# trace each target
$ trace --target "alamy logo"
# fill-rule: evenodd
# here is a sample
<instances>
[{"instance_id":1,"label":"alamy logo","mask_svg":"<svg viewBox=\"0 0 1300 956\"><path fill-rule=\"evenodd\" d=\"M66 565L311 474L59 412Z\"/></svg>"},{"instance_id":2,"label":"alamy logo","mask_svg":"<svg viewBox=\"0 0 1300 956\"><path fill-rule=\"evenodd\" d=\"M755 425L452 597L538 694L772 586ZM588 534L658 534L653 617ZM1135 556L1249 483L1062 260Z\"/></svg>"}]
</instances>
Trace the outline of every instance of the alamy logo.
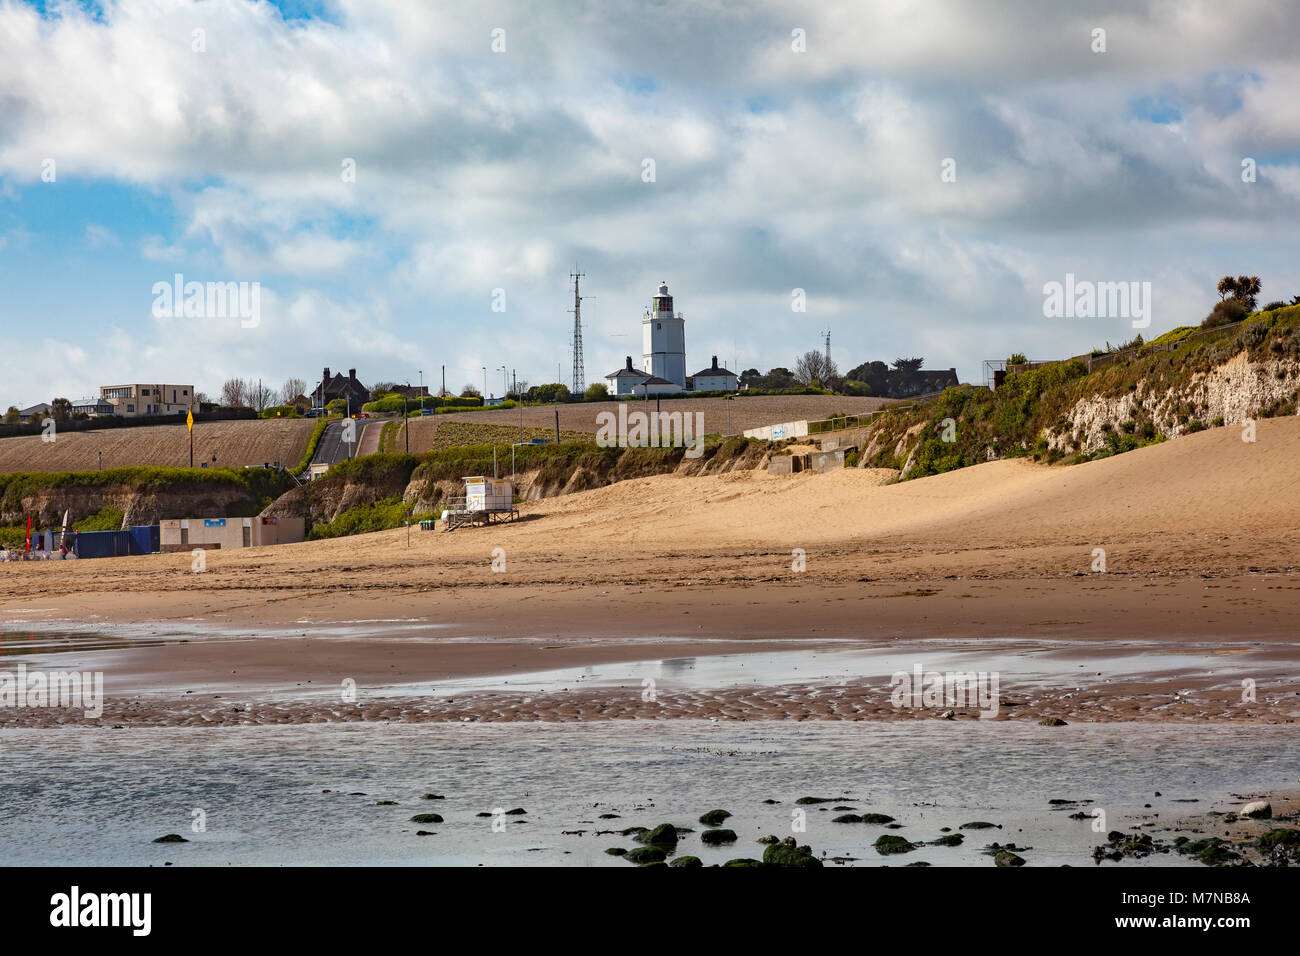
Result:
<instances>
[{"instance_id":1,"label":"alamy logo","mask_svg":"<svg viewBox=\"0 0 1300 956\"><path fill-rule=\"evenodd\" d=\"M921 664L915 664L913 673L895 672L891 679L891 704L896 708L914 708L977 707L983 719L995 717L999 710L1000 694L999 690L1000 678L998 672L923 672Z\"/></svg>"},{"instance_id":2,"label":"alamy logo","mask_svg":"<svg viewBox=\"0 0 1300 956\"><path fill-rule=\"evenodd\" d=\"M617 415L609 411L599 412L596 417L598 426L596 442L599 447L684 447L688 458L699 458L704 451L703 413L629 411L628 404L620 404Z\"/></svg>"},{"instance_id":3,"label":"alamy logo","mask_svg":"<svg viewBox=\"0 0 1300 956\"><path fill-rule=\"evenodd\" d=\"M182 274L176 273L172 283L158 282L151 287L154 298L152 313L155 318L201 318L216 319L239 318L241 328L254 328L260 325L260 282L186 282Z\"/></svg>"},{"instance_id":4,"label":"alamy logo","mask_svg":"<svg viewBox=\"0 0 1300 956\"><path fill-rule=\"evenodd\" d=\"M0 708L63 708L82 709L86 718L100 718L103 713L103 672L28 671L27 665L20 663L14 672L0 672Z\"/></svg>"},{"instance_id":5,"label":"alamy logo","mask_svg":"<svg viewBox=\"0 0 1300 956\"><path fill-rule=\"evenodd\" d=\"M73 885L68 893L56 893L51 898L50 925L56 927L130 927L136 937L148 936L151 931L151 893L81 893L78 886Z\"/></svg>"},{"instance_id":6,"label":"alamy logo","mask_svg":"<svg viewBox=\"0 0 1300 956\"><path fill-rule=\"evenodd\" d=\"M1151 282L1108 282L1076 281L1074 273L1067 273L1064 283L1054 281L1043 284L1043 315L1049 318L1131 318L1133 328L1147 328L1151 323Z\"/></svg>"}]
</instances>

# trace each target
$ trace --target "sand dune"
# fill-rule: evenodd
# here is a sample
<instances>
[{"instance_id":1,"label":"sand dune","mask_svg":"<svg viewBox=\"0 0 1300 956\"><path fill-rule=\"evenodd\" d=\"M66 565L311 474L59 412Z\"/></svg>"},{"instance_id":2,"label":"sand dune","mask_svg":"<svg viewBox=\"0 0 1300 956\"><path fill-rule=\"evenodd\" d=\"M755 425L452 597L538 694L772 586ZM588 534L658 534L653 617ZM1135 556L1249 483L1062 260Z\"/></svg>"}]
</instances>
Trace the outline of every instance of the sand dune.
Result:
<instances>
[{"instance_id":1,"label":"sand dune","mask_svg":"<svg viewBox=\"0 0 1300 956\"><path fill-rule=\"evenodd\" d=\"M1237 428L1219 428L1094 463L1049 467L1020 460L1000 461L928 478L889 485L889 473L867 470L785 476L743 472L709 477L658 476L522 505L523 521L445 533L401 530L295 545L208 554L206 573L192 574L188 554L83 562L0 565L7 588L0 607L74 618L195 621L254 626L410 616L439 623L450 634L676 634L693 619L686 632L741 635L848 634L964 633L1102 636L1120 633L1243 639L1265 633L1293 635L1300 562L1300 417L1259 422L1257 442L1244 444ZM1092 574L1094 548L1107 551L1107 574ZM507 571L491 570L495 548L505 548ZM806 571L794 572L796 548L806 553Z\"/></svg>"}]
</instances>

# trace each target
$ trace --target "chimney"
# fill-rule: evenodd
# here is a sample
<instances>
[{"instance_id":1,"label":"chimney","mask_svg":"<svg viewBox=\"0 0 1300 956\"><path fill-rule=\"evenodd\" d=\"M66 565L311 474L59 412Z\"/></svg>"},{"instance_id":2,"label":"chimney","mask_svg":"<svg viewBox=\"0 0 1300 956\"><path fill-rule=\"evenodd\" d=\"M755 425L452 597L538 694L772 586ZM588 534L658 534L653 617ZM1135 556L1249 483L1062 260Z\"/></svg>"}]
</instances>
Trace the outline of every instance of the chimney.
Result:
<instances>
[{"instance_id":1,"label":"chimney","mask_svg":"<svg viewBox=\"0 0 1300 956\"><path fill-rule=\"evenodd\" d=\"M328 383L330 376L330 371L329 367L324 367L323 371L322 382L324 383Z\"/></svg>"},{"instance_id":2,"label":"chimney","mask_svg":"<svg viewBox=\"0 0 1300 956\"><path fill-rule=\"evenodd\" d=\"M349 379L355 382L356 378L356 370L356 368L349 369Z\"/></svg>"},{"instance_id":3,"label":"chimney","mask_svg":"<svg viewBox=\"0 0 1300 956\"><path fill-rule=\"evenodd\" d=\"M712 358L712 370L717 371L718 369L718 360L716 354Z\"/></svg>"},{"instance_id":4,"label":"chimney","mask_svg":"<svg viewBox=\"0 0 1300 956\"><path fill-rule=\"evenodd\" d=\"M632 364L632 360L631 356L626 356L626 371L632 371L633 369Z\"/></svg>"}]
</instances>

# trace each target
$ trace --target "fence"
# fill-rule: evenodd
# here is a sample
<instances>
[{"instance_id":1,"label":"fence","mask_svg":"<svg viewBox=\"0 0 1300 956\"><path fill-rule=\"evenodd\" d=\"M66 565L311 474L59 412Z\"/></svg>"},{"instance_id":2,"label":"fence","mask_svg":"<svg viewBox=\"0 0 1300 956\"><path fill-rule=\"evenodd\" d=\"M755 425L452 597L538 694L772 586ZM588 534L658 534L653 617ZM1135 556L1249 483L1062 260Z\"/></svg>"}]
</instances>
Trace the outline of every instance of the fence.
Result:
<instances>
[{"instance_id":1,"label":"fence","mask_svg":"<svg viewBox=\"0 0 1300 956\"><path fill-rule=\"evenodd\" d=\"M1061 362L1078 361L1086 365L1089 372L1106 366L1118 361L1126 361L1132 358L1164 352L1172 352L1190 340L1223 333L1237 328L1247 320L1243 319L1239 321L1209 328L1198 329L1185 335L1176 341L1163 343L1146 343L1126 349L1094 354L1090 353L1060 360L1040 360L1017 364L1006 364L1005 368L1008 374L1020 374L1036 368Z\"/></svg>"}]
</instances>

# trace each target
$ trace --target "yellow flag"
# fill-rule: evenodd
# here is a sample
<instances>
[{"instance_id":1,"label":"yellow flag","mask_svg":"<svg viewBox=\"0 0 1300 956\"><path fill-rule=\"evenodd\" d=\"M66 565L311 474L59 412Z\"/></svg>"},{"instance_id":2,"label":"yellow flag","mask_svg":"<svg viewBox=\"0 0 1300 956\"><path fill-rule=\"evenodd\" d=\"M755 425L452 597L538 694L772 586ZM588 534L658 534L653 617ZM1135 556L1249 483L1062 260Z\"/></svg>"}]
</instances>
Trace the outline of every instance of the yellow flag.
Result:
<instances>
[{"instance_id":1,"label":"yellow flag","mask_svg":"<svg viewBox=\"0 0 1300 956\"><path fill-rule=\"evenodd\" d=\"M187 428L192 434L194 423L194 419L191 407L187 414Z\"/></svg>"}]
</instances>

